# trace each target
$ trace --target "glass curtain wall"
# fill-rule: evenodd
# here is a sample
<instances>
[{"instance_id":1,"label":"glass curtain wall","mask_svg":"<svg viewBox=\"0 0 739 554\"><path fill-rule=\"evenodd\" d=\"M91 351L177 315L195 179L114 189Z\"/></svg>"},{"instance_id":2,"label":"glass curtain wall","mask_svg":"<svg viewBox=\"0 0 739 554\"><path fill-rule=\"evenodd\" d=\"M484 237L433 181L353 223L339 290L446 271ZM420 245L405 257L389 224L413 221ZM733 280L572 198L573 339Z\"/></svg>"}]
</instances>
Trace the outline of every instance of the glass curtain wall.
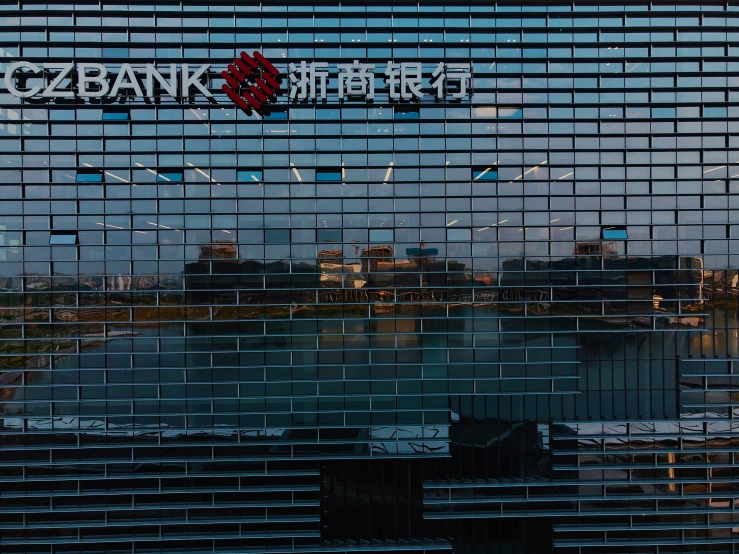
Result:
<instances>
[{"instance_id":1,"label":"glass curtain wall","mask_svg":"<svg viewBox=\"0 0 739 554\"><path fill-rule=\"evenodd\" d=\"M378 2L306 3L112 2L42 3L25 0L0 4L0 73L19 60L46 67L43 74L11 73L0 88L0 551L7 554L412 551L593 554L736 553L739 536L739 139L739 7L733 2ZM226 68L243 52L258 52L279 72L274 102L243 110L222 88ZM130 63L135 77L114 96L84 97L75 73L57 83L58 97L41 93L70 62L103 64L112 82ZM166 71L211 64L198 83L212 94L168 95L168 83L155 83L146 98L145 64ZM369 64L362 94L342 93L340 74ZM317 71L301 93L302 61Z\"/></svg>"}]
</instances>

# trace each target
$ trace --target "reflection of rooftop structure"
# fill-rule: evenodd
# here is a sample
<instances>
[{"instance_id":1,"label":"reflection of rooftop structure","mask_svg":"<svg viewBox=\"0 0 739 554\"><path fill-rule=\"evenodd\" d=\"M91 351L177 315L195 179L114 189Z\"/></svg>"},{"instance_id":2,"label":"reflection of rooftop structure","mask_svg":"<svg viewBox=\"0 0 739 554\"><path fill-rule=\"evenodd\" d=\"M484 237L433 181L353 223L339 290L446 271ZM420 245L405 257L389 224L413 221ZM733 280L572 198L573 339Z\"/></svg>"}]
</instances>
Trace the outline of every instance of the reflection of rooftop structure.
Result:
<instances>
[{"instance_id":1,"label":"reflection of rooftop structure","mask_svg":"<svg viewBox=\"0 0 739 554\"><path fill-rule=\"evenodd\" d=\"M434 262L438 253L438 248L426 248L425 243L421 243L419 248L407 248L406 253L410 261L413 262L422 273L426 270L428 264ZM424 286L428 286L428 279L422 279Z\"/></svg>"},{"instance_id":2,"label":"reflection of rooftop structure","mask_svg":"<svg viewBox=\"0 0 739 554\"><path fill-rule=\"evenodd\" d=\"M579 285L578 298L582 300L629 300L632 308L651 313L654 295L661 297L660 303L663 308L678 299L703 300L703 270L699 269L701 259L690 257L663 256L653 257L619 257L571 256L552 260L513 258L502 261L500 287L506 289L502 296L509 300L523 297L538 287L554 287L555 298L563 298Z\"/></svg>"},{"instance_id":3,"label":"reflection of rooftop structure","mask_svg":"<svg viewBox=\"0 0 739 554\"><path fill-rule=\"evenodd\" d=\"M375 271L372 276L372 282L374 286L383 287L419 287L418 266L413 260L401 260L391 259L389 260L375 260L376 264Z\"/></svg>"},{"instance_id":4,"label":"reflection of rooftop structure","mask_svg":"<svg viewBox=\"0 0 739 554\"><path fill-rule=\"evenodd\" d=\"M576 243L574 250L573 255L580 256L580 255L587 256L614 256L618 255L618 251L614 242L599 242Z\"/></svg>"},{"instance_id":5,"label":"reflection of rooftop structure","mask_svg":"<svg viewBox=\"0 0 739 554\"><path fill-rule=\"evenodd\" d=\"M388 245L381 245L379 246L373 246L362 250L361 258L362 260L362 271L366 273L376 272L378 268L378 264L381 259L393 258L394 252L392 247Z\"/></svg>"},{"instance_id":6,"label":"reflection of rooftop structure","mask_svg":"<svg viewBox=\"0 0 739 554\"><path fill-rule=\"evenodd\" d=\"M237 252L236 245L230 242L226 243L221 241L216 241L212 244L201 245L199 259L237 259Z\"/></svg>"},{"instance_id":7,"label":"reflection of rooftop structure","mask_svg":"<svg viewBox=\"0 0 739 554\"><path fill-rule=\"evenodd\" d=\"M425 248L425 243L421 243L421 248L406 248L406 254L410 260L414 261L421 269L427 261L433 261L438 254L438 248Z\"/></svg>"},{"instance_id":8,"label":"reflection of rooftop structure","mask_svg":"<svg viewBox=\"0 0 739 554\"><path fill-rule=\"evenodd\" d=\"M339 249L334 250L323 250L319 251L317 256L319 261L328 260L337 262L341 262L343 258L343 251Z\"/></svg>"},{"instance_id":9,"label":"reflection of rooftop structure","mask_svg":"<svg viewBox=\"0 0 739 554\"><path fill-rule=\"evenodd\" d=\"M317 266L320 273L320 282L322 287L340 287L345 286L351 288L360 288L367 282L359 278L360 267L359 263L347 264L343 262L343 250L335 250L323 250L318 252Z\"/></svg>"}]
</instances>

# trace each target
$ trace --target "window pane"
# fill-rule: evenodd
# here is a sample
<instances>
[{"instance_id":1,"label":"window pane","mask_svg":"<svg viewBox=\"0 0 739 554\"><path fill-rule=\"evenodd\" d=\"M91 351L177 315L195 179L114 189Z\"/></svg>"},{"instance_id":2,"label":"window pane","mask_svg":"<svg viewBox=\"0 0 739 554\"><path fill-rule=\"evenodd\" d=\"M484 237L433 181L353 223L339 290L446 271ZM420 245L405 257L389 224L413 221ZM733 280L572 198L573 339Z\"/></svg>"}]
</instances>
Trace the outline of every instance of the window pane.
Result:
<instances>
[{"instance_id":1,"label":"window pane","mask_svg":"<svg viewBox=\"0 0 739 554\"><path fill-rule=\"evenodd\" d=\"M394 115L395 119L419 119L419 111L418 107L412 106L396 106L394 109Z\"/></svg>"},{"instance_id":2,"label":"window pane","mask_svg":"<svg viewBox=\"0 0 739 554\"><path fill-rule=\"evenodd\" d=\"M73 245L77 244L77 233L55 233L50 236L49 245Z\"/></svg>"},{"instance_id":3,"label":"window pane","mask_svg":"<svg viewBox=\"0 0 739 554\"><path fill-rule=\"evenodd\" d=\"M498 110L498 118L522 118L522 108L513 108L507 107L509 108L500 107Z\"/></svg>"},{"instance_id":4,"label":"window pane","mask_svg":"<svg viewBox=\"0 0 739 554\"><path fill-rule=\"evenodd\" d=\"M102 115L103 120L129 120L129 114L128 110L124 111L104 111Z\"/></svg>"},{"instance_id":5,"label":"window pane","mask_svg":"<svg viewBox=\"0 0 739 554\"><path fill-rule=\"evenodd\" d=\"M447 230L447 241L467 241L471 240L471 231L469 228L465 229L466 228L456 229L451 228Z\"/></svg>"},{"instance_id":6,"label":"window pane","mask_svg":"<svg viewBox=\"0 0 739 554\"><path fill-rule=\"evenodd\" d=\"M170 171L161 172L157 173L157 181L183 181L183 172Z\"/></svg>"},{"instance_id":7,"label":"window pane","mask_svg":"<svg viewBox=\"0 0 739 554\"><path fill-rule=\"evenodd\" d=\"M489 167L485 168L479 169L473 169L473 180L498 180L498 171Z\"/></svg>"},{"instance_id":8,"label":"window pane","mask_svg":"<svg viewBox=\"0 0 739 554\"><path fill-rule=\"evenodd\" d=\"M103 182L103 172L99 170L94 172L78 172L76 176L76 182Z\"/></svg>"},{"instance_id":9,"label":"window pane","mask_svg":"<svg viewBox=\"0 0 739 554\"><path fill-rule=\"evenodd\" d=\"M602 233L603 239L614 240L624 240L628 238L626 229L603 229Z\"/></svg>"},{"instance_id":10,"label":"window pane","mask_svg":"<svg viewBox=\"0 0 739 554\"><path fill-rule=\"evenodd\" d=\"M338 170L316 170L316 181L341 181L342 173L340 169Z\"/></svg>"},{"instance_id":11,"label":"window pane","mask_svg":"<svg viewBox=\"0 0 739 554\"><path fill-rule=\"evenodd\" d=\"M370 242L380 242L384 243L393 242L394 238L394 231L391 229L374 229L370 231Z\"/></svg>"},{"instance_id":12,"label":"window pane","mask_svg":"<svg viewBox=\"0 0 739 554\"><path fill-rule=\"evenodd\" d=\"M240 182L254 182L261 183L263 180L263 170L239 170L237 173L237 180Z\"/></svg>"},{"instance_id":13,"label":"window pane","mask_svg":"<svg viewBox=\"0 0 739 554\"><path fill-rule=\"evenodd\" d=\"M264 119L276 120L279 119L287 119L289 114L285 111L276 111L271 113L267 114L264 115Z\"/></svg>"}]
</instances>

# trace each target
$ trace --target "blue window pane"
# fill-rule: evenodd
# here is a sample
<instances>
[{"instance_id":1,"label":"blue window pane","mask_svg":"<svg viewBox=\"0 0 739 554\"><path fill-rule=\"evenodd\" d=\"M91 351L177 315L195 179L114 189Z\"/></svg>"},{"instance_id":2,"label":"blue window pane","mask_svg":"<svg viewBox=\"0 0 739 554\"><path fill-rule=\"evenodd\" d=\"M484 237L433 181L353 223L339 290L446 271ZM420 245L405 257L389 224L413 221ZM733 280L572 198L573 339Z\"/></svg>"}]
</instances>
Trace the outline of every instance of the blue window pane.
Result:
<instances>
[{"instance_id":1,"label":"blue window pane","mask_svg":"<svg viewBox=\"0 0 739 554\"><path fill-rule=\"evenodd\" d=\"M50 236L49 245L73 245L77 244L77 233L65 233L63 234L53 234Z\"/></svg>"},{"instance_id":2,"label":"blue window pane","mask_svg":"<svg viewBox=\"0 0 739 554\"><path fill-rule=\"evenodd\" d=\"M342 242L342 229L317 229L317 242Z\"/></svg>"},{"instance_id":3,"label":"blue window pane","mask_svg":"<svg viewBox=\"0 0 739 554\"><path fill-rule=\"evenodd\" d=\"M237 173L237 180L240 182L254 182L261 183L263 180L263 170L239 170Z\"/></svg>"},{"instance_id":4,"label":"blue window pane","mask_svg":"<svg viewBox=\"0 0 739 554\"><path fill-rule=\"evenodd\" d=\"M161 172L157 173L157 181L162 181L166 182L171 181L183 181L183 172L169 172Z\"/></svg>"},{"instance_id":5,"label":"blue window pane","mask_svg":"<svg viewBox=\"0 0 739 554\"><path fill-rule=\"evenodd\" d=\"M127 48L103 48L103 57L110 58L128 58L129 53Z\"/></svg>"},{"instance_id":6,"label":"blue window pane","mask_svg":"<svg viewBox=\"0 0 739 554\"><path fill-rule=\"evenodd\" d=\"M104 111L102 115L102 120L109 120L114 121L129 120L129 111Z\"/></svg>"},{"instance_id":7,"label":"blue window pane","mask_svg":"<svg viewBox=\"0 0 739 554\"><path fill-rule=\"evenodd\" d=\"M417 107L407 106L396 106L394 109L394 119L419 119L419 111Z\"/></svg>"},{"instance_id":8,"label":"blue window pane","mask_svg":"<svg viewBox=\"0 0 739 554\"><path fill-rule=\"evenodd\" d=\"M676 118L676 108L672 107L663 107L659 108L655 107L656 108L652 108L652 117L659 118Z\"/></svg>"},{"instance_id":9,"label":"blue window pane","mask_svg":"<svg viewBox=\"0 0 739 554\"><path fill-rule=\"evenodd\" d=\"M265 244L286 244L290 243L290 229L267 229L265 232Z\"/></svg>"},{"instance_id":10,"label":"blue window pane","mask_svg":"<svg viewBox=\"0 0 739 554\"><path fill-rule=\"evenodd\" d=\"M463 228L459 229L447 229L447 241L467 241L471 240L471 230L467 228Z\"/></svg>"},{"instance_id":11,"label":"blue window pane","mask_svg":"<svg viewBox=\"0 0 739 554\"><path fill-rule=\"evenodd\" d=\"M522 108L510 108L499 107L498 110L498 118L514 118L518 119L522 118Z\"/></svg>"},{"instance_id":12,"label":"blue window pane","mask_svg":"<svg viewBox=\"0 0 739 554\"><path fill-rule=\"evenodd\" d=\"M625 240L628 238L626 229L605 229L602 231L603 239L612 240Z\"/></svg>"},{"instance_id":13,"label":"blue window pane","mask_svg":"<svg viewBox=\"0 0 739 554\"><path fill-rule=\"evenodd\" d=\"M377 242L388 243L394 241L394 231L391 229L374 229L370 231L370 242Z\"/></svg>"},{"instance_id":14,"label":"blue window pane","mask_svg":"<svg viewBox=\"0 0 739 554\"><path fill-rule=\"evenodd\" d=\"M341 181L341 170L318 170L316 173L316 181Z\"/></svg>"},{"instance_id":15,"label":"blue window pane","mask_svg":"<svg viewBox=\"0 0 739 554\"><path fill-rule=\"evenodd\" d=\"M727 107L713 107L705 106L703 113L704 117L727 117Z\"/></svg>"},{"instance_id":16,"label":"blue window pane","mask_svg":"<svg viewBox=\"0 0 739 554\"><path fill-rule=\"evenodd\" d=\"M103 174L100 170L95 172L78 172L76 176L76 182L103 182Z\"/></svg>"},{"instance_id":17,"label":"blue window pane","mask_svg":"<svg viewBox=\"0 0 739 554\"><path fill-rule=\"evenodd\" d=\"M486 168L478 169L473 170L473 180L488 180L493 181L498 179L498 172L496 169L492 169L490 167Z\"/></svg>"},{"instance_id":18,"label":"blue window pane","mask_svg":"<svg viewBox=\"0 0 739 554\"><path fill-rule=\"evenodd\" d=\"M267 114L263 115L264 119L269 119L273 120L286 119L288 118L288 113L285 111L277 111Z\"/></svg>"},{"instance_id":19,"label":"blue window pane","mask_svg":"<svg viewBox=\"0 0 739 554\"><path fill-rule=\"evenodd\" d=\"M410 257L411 255L416 257L421 256L437 256L439 252L437 248L406 248L406 255Z\"/></svg>"}]
</instances>

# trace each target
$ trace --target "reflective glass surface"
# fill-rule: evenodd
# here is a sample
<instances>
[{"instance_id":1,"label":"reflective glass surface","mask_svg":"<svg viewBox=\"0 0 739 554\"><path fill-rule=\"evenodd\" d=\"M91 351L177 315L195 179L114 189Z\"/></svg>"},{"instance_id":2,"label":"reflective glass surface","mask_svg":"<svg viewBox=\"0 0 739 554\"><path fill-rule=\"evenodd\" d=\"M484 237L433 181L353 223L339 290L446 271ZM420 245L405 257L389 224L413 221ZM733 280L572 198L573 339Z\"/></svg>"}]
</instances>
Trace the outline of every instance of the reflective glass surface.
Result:
<instances>
[{"instance_id":1,"label":"reflective glass surface","mask_svg":"<svg viewBox=\"0 0 739 554\"><path fill-rule=\"evenodd\" d=\"M0 86L0 553L403 552L617 554L737 553L739 521L739 9L734 2L342 2L21 2L0 5L0 74L23 61Z\"/></svg>"}]
</instances>

